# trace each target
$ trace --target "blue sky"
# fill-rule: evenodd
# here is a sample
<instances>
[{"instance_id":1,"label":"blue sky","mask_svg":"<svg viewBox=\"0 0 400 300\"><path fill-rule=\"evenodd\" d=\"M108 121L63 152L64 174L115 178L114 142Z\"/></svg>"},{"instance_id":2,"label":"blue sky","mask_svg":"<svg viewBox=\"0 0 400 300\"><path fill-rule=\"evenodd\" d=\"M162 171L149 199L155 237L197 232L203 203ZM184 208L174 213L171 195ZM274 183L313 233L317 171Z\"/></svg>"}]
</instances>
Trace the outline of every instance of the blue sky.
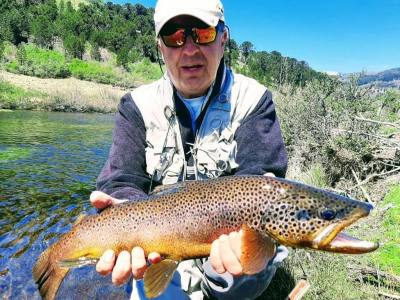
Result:
<instances>
[{"instance_id":1,"label":"blue sky","mask_svg":"<svg viewBox=\"0 0 400 300\"><path fill-rule=\"evenodd\" d=\"M279 51L284 55L307 61L311 67L319 71L332 71L344 73L363 71L375 72L391 68L400 67L400 0L283 0L279 1L265 0L251 0L246 1L222 0L225 8L225 19L231 30L231 35L239 44L246 40L252 41L257 51ZM140 3L147 7L155 7L156 0L114 0L115 3Z\"/></svg>"}]
</instances>

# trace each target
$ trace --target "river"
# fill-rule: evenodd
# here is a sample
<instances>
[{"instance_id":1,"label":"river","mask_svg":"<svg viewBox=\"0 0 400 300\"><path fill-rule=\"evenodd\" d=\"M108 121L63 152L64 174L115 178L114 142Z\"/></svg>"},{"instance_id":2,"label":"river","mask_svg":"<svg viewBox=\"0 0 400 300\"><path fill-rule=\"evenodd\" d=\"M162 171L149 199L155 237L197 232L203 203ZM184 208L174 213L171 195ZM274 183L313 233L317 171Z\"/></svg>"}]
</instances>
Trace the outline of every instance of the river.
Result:
<instances>
[{"instance_id":1,"label":"river","mask_svg":"<svg viewBox=\"0 0 400 300\"><path fill-rule=\"evenodd\" d=\"M107 157L110 146L114 115L16 111L0 111L0 299L41 299L32 276L32 267L40 254L62 234L69 230L75 219L82 213L95 213L88 201L90 192L95 189L95 180ZM72 270L65 279L58 293L58 299L126 299L128 295L126 285L119 288L112 286L110 276L102 277L95 272L93 266Z\"/></svg>"}]
</instances>

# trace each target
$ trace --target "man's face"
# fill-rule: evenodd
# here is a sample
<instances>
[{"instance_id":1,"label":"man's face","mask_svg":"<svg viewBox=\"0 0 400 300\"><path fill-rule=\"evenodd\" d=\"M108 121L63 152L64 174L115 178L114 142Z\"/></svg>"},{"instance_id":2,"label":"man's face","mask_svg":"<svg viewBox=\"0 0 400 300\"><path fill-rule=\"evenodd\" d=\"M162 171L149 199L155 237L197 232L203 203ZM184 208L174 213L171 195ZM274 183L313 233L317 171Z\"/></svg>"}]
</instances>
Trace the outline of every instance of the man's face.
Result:
<instances>
[{"instance_id":1,"label":"man's face","mask_svg":"<svg viewBox=\"0 0 400 300\"><path fill-rule=\"evenodd\" d=\"M179 48L175 48L167 47L159 37L158 41L158 46L163 56L165 64L172 82L178 91L186 98L192 98L204 95L215 79L219 64L224 52L224 46L227 39L227 34L225 30L223 33L218 32L216 39L213 43L206 45L198 45L194 43L191 36L187 36L185 44ZM194 17L186 16L178 16L169 21L165 26L188 27L195 27L204 26L204 23Z\"/></svg>"}]
</instances>

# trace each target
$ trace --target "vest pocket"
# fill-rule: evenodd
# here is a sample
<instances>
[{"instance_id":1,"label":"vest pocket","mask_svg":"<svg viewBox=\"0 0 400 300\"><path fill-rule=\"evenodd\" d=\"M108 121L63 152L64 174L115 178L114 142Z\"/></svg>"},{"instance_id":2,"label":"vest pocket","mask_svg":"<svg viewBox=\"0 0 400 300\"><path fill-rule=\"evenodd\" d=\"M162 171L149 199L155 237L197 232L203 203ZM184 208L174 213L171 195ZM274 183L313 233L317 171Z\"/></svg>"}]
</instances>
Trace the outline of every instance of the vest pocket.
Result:
<instances>
[{"instance_id":1,"label":"vest pocket","mask_svg":"<svg viewBox=\"0 0 400 300\"><path fill-rule=\"evenodd\" d=\"M157 128L152 129L154 130L148 130L147 135L146 160L147 168L146 170L151 177L154 173L154 181L160 182L166 175L166 173L178 173L174 176L178 176L181 169L181 166L174 166L177 160L176 158L176 154L178 150L177 145L175 132L172 130L161 130Z\"/></svg>"}]
</instances>

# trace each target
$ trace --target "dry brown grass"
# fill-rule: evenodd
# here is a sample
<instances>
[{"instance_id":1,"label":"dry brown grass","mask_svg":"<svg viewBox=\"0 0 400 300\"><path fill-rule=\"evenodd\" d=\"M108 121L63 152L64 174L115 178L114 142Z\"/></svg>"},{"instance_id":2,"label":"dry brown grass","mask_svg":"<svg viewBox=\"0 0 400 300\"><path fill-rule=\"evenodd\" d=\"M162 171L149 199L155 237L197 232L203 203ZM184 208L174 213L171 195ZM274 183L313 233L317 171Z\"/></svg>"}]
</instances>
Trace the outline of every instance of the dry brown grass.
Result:
<instances>
[{"instance_id":1,"label":"dry brown grass","mask_svg":"<svg viewBox=\"0 0 400 300\"><path fill-rule=\"evenodd\" d=\"M126 91L121 88L108 85L85 81L73 78L59 79L46 79L15 74L0 70L0 77L5 81L29 91L34 91L39 92L44 96L26 100L34 103L37 109L43 109L59 111L100 112L111 112L116 111L119 100Z\"/></svg>"}]
</instances>

